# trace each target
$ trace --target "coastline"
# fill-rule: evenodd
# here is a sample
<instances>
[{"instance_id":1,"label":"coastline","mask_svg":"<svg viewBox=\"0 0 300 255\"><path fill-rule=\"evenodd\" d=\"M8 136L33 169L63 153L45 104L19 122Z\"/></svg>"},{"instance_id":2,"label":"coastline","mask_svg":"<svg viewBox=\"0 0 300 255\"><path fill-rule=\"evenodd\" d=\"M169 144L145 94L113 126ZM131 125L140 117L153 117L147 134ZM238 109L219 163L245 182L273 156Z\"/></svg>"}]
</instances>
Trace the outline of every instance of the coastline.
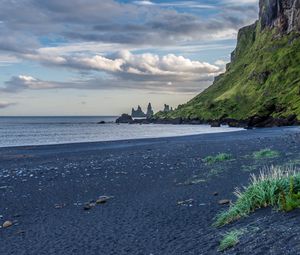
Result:
<instances>
[{"instance_id":1,"label":"coastline","mask_svg":"<svg viewBox=\"0 0 300 255\"><path fill-rule=\"evenodd\" d=\"M0 182L0 198L2 221L12 220L14 225L6 229L0 229L0 254L85 254L119 254L218 254L217 249L221 235L235 226L250 229L249 234L242 238L239 245L223 254L240 254L251 250L256 254L269 251L267 247L272 247L272 254L282 254L283 246L288 254L297 254L300 250L298 243L299 223L298 210L286 214L265 209L221 229L211 227L217 213L228 207L217 204L220 199L235 199L232 193L236 186L240 187L247 184L251 173L258 173L263 166L278 165L292 161L300 168L300 129L296 127L257 129L224 133L161 138L156 138L101 142L0 148L1 177ZM281 153L280 157L258 161L251 159L252 152L268 147ZM233 156L231 161L208 165L203 162L203 158L223 152L229 153ZM84 204L104 195L114 197L106 203L84 211ZM214 196L213 192L218 192L218 196Z\"/></svg>"},{"instance_id":2,"label":"coastline","mask_svg":"<svg viewBox=\"0 0 300 255\"><path fill-rule=\"evenodd\" d=\"M77 119L63 123L55 119L50 121L43 118L41 118L37 121L33 122L28 121L25 126L23 120L16 123L5 122L1 124L3 132L0 133L0 147L28 146L37 145L63 144L70 143L92 142L107 141L117 141L131 139L137 139L161 137L167 137L191 135L209 133L227 132L236 131L242 129L225 127L212 128L208 125L195 126L187 125L176 126L174 125L160 125L156 124L146 125L136 125L107 123L99 125L95 122L91 124L89 120L86 122Z\"/></svg>"},{"instance_id":3,"label":"coastline","mask_svg":"<svg viewBox=\"0 0 300 255\"><path fill-rule=\"evenodd\" d=\"M255 128L268 128L272 127L293 126L300 126L300 121L298 120L296 115L291 115L285 118L275 118L268 115L264 116L256 115L246 119L223 118L217 119L205 119L195 118L173 117L166 117L167 113L160 112L156 115L159 115L151 118L141 119L133 119L130 115L126 114L122 114L116 121L116 123L141 124L160 124L183 125L211 125L211 127L219 127L222 125L227 125L231 127L250 129Z\"/></svg>"}]
</instances>

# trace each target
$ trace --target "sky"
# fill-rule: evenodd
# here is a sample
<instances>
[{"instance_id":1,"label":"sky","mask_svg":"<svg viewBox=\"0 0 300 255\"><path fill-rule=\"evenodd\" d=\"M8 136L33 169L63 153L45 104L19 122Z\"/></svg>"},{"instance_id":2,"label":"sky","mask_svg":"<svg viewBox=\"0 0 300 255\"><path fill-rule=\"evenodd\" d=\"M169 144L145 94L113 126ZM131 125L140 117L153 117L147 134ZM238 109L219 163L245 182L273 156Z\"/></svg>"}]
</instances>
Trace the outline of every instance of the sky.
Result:
<instances>
[{"instance_id":1,"label":"sky","mask_svg":"<svg viewBox=\"0 0 300 255\"><path fill-rule=\"evenodd\" d=\"M238 29L254 22L258 17L258 0L200 0L196 1L154 0L50 0L0 0L0 116L117 115L126 112L140 104L144 109L150 101L156 111L162 109L165 103L175 107L186 102L212 84L214 77L225 71L225 64L230 61L230 54L235 48Z\"/></svg>"}]
</instances>

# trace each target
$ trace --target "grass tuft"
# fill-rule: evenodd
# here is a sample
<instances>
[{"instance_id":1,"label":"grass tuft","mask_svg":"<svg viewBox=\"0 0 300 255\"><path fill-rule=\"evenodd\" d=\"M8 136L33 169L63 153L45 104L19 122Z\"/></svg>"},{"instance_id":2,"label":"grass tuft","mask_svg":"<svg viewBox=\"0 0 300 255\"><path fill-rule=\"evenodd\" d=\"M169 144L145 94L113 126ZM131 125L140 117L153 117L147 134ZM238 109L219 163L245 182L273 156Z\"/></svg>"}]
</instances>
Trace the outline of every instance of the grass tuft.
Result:
<instances>
[{"instance_id":1,"label":"grass tuft","mask_svg":"<svg viewBox=\"0 0 300 255\"><path fill-rule=\"evenodd\" d=\"M280 209L286 212L289 212L295 209L300 207L300 191L296 192L294 188L294 177L290 177L289 190L288 194L287 195L283 189L280 193L280 198L279 203Z\"/></svg>"},{"instance_id":2,"label":"grass tuft","mask_svg":"<svg viewBox=\"0 0 300 255\"><path fill-rule=\"evenodd\" d=\"M280 154L278 151L277 151L269 149L262 149L262 150L254 152L253 155L254 159L260 159L271 158L275 158L281 155Z\"/></svg>"},{"instance_id":3,"label":"grass tuft","mask_svg":"<svg viewBox=\"0 0 300 255\"><path fill-rule=\"evenodd\" d=\"M237 201L231 205L229 209L217 215L216 220L214 224L216 226L222 226L232 222L251 213L260 208L271 206L282 207L282 196L286 197L285 193L286 194L290 193L290 178L293 177L293 189L292 194L298 194L300 191L300 173L296 171L293 167L276 167L272 166L272 167L261 172L259 176L251 175L251 182L249 186L242 189L244 190L236 189L235 194L237 197Z\"/></svg>"},{"instance_id":4,"label":"grass tuft","mask_svg":"<svg viewBox=\"0 0 300 255\"><path fill-rule=\"evenodd\" d=\"M204 162L208 164L212 164L214 163L221 162L225 161L230 160L232 159L232 155L230 154L224 153L220 153L215 156L209 156L203 159Z\"/></svg>"},{"instance_id":5,"label":"grass tuft","mask_svg":"<svg viewBox=\"0 0 300 255\"><path fill-rule=\"evenodd\" d=\"M243 231L239 230L232 230L234 231L227 232L223 237L223 238L220 243L218 251L224 251L235 246L239 243L239 238L243 233Z\"/></svg>"}]
</instances>

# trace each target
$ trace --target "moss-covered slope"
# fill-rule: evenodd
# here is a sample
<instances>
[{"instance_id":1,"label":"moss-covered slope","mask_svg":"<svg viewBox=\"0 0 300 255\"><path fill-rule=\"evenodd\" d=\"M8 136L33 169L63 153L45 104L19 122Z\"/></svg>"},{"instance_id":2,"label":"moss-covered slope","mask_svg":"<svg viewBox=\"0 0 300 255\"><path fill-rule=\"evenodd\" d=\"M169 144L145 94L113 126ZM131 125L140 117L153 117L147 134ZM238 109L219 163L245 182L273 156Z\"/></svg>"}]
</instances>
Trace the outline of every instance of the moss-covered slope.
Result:
<instances>
[{"instance_id":1,"label":"moss-covered slope","mask_svg":"<svg viewBox=\"0 0 300 255\"><path fill-rule=\"evenodd\" d=\"M281 34L277 28L266 28L262 29L260 21L239 31L237 49L233 52L232 61L228 66L226 72L215 79L213 85L187 103L178 107L175 111L168 113L158 113L155 117L166 118L184 118L208 120L216 119L231 118L239 120L244 120L256 115L261 116L271 116L275 118L285 118L294 114L300 119L300 35L296 32L292 32L288 34Z\"/></svg>"}]
</instances>

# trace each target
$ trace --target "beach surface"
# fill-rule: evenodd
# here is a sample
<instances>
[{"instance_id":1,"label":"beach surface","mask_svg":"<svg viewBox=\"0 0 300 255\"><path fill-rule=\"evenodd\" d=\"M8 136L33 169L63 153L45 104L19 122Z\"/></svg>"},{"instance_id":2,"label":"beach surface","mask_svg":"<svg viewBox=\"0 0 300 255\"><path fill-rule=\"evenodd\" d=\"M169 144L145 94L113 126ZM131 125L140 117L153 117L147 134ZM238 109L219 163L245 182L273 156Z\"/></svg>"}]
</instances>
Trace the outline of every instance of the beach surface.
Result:
<instances>
[{"instance_id":1,"label":"beach surface","mask_svg":"<svg viewBox=\"0 0 300 255\"><path fill-rule=\"evenodd\" d=\"M9 227L0 229L0 254L34 255L51 254L105 254L117 254L143 255L220 254L218 247L223 234L233 229L243 229L245 233L237 246L222 253L227 254L258 254L300 254L300 210L284 213L269 209L261 209L248 217L221 228L212 227L215 215L229 207L217 203L224 198L235 202L234 189L248 184L250 173L258 173L264 166L279 165L292 165L300 167L300 127L286 127L281 128L248 130L228 133L210 134L179 137L59 145L0 148L0 211L1 225L8 220L14 224ZM261 159L253 159L253 153L266 148L280 152L278 157ZM214 156L220 153L232 154L231 160L208 164L203 161L207 156ZM105 203L93 205L100 196L107 196L111 198Z\"/></svg>"}]
</instances>

